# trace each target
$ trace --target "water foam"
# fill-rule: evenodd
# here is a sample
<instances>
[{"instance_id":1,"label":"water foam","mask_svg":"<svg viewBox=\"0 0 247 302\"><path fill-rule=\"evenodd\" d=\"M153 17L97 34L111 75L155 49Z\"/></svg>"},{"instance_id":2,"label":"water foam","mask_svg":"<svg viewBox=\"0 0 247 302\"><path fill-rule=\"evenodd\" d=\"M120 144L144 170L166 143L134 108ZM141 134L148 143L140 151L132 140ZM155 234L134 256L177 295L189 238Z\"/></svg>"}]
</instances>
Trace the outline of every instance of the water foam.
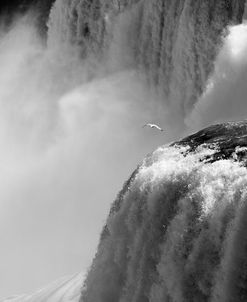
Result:
<instances>
[{"instance_id":1,"label":"water foam","mask_svg":"<svg viewBox=\"0 0 247 302\"><path fill-rule=\"evenodd\" d=\"M247 175L246 168L233 160L222 160L212 163L204 162L215 152L210 148L201 147L193 153L187 153L188 148L164 147L157 150L140 168L138 173L122 199L120 209L109 217L107 223L108 234L100 243L97 255L87 279L81 301L85 302L98 301L178 301L225 301L223 297L232 270L242 272L241 260L244 254L237 255L237 260L229 257L233 248L233 241L237 246L244 238L235 230L241 225L246 207L246 195ZM234 287L229 295L233 296L233 292L237 290L238 286L234 280ZM235 299L239 299L240 294L236 294Z\"/></svg>"}]
</instances>

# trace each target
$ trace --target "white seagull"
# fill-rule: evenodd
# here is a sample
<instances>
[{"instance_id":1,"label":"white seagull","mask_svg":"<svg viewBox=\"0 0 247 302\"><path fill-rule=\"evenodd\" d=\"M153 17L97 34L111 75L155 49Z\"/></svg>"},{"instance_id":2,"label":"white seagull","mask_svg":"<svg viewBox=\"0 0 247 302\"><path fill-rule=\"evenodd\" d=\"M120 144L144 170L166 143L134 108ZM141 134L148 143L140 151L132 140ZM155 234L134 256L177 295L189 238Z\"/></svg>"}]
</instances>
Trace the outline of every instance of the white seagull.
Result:
<instances>
[{"instance_id":1,"label":"white seagull","mask_svg":"<svg viewBox=\"0 0 247 302\"><path fill-rule=\"evenodd\" d=\"M148 123L144 125L143 128L147 126L148 127L150 127L156 129L160 131L164 131L162 128L155 124L149 123Z\"/></svg>"}]
</instances>

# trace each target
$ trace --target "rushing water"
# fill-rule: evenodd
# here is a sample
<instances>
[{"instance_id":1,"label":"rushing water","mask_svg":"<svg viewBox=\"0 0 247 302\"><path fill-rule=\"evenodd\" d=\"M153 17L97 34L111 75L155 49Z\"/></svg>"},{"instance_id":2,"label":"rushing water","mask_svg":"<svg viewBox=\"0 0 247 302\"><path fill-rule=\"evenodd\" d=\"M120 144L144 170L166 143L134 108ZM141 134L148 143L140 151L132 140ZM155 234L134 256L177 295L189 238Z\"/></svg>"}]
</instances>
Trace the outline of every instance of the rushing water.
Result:
<instances>
[{"instance_id":1,"label":"rushing water","mask_svg":"<svg viewBox=\"0 0 247 302\"><path fill-rule=\"evenodd\" d=\"M246 197L247 173L246 168L231 159L219 160L213 163L209 160L215 154L217 148L210 144L206 147L200 146L193 152L187 153L190 146L178 147L164 147L160 148L144 161L115 204L120 203L119 207L110 214L100 242L98 251L87 279L81 302L98 301L150 301L154 302L163 301L225 301L244 301L246 297L246 281L245 277L246 263L246 236L244 235L246 226Z\"/></svg>"}]
</instances>

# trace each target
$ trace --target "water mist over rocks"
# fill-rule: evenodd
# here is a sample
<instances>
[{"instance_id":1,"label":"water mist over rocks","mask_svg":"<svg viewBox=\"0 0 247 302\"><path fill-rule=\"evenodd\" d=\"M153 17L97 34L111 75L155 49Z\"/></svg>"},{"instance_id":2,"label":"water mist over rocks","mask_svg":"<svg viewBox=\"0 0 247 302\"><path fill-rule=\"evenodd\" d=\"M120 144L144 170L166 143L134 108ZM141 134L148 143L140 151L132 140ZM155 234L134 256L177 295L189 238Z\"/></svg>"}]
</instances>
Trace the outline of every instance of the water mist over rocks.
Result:
<instances>
[{"instance_id":1,"label":"water mist over rocks","mask_svg":"<svg viewBox=\"0 0 247 302\"><path fill-rule=\"evenodd\" d=\"M2 245L0 261L1 297L13 293L29 292L61 276L89 268L84 284L81 276L57 282L33 295L12 298L2 301L65 301L81 302L210 301L246 301L244 228L246 185L246 122L230 123L213 126L169 146L158 147L219 120L240 119L245 115L246 26L242 23L245 1L213 0L208 1L174 0L58 0L53 3L47 25L47 41L40 37L40 30L35 28L33 12L15 20L11 27L3 28L0 35L0 141L1 145L0 198L0 237ZM113 204L101 235L96 255L90 268L100 231L112 201L121 184L138 165ZM165 129L164 134L140 127L147 122L155 122Z\"/></svg>"},{"instance_id":2,"label":"water mist over rocks","mask_svg":"<svg viewBox=\"0 0 247 302\"><path fill-rule=\"evenodd\" d=\"M199 128L210 124L216 121L237 120L246 118L246 98L247 92L246 88L247 66L246 54L247 46L247 25L244 21L244 23L236 26L230 27L228 35L225 37L223 46L220 51L215 62L215 66L214 71L207 83L207 86L202 95L198 100L190 114L186 118L187 126L195 129L195 127Z\"/></svg>"}]
</instances>

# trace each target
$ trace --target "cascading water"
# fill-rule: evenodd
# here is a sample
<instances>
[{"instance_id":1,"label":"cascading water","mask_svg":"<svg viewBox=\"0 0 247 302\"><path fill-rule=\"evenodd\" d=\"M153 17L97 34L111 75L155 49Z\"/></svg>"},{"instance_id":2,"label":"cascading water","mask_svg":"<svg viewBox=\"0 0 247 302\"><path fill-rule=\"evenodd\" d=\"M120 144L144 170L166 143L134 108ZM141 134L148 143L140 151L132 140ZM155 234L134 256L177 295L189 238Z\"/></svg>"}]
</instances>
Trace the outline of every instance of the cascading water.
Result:
<instances>
[{"instance_id":1,"label":"cascading water","mask_svg":"<svg viewBox=\"0 0 247 302\"><path fill-rule=\"evenodd\" d=\"M102 1L97 0L65 1L56 1L52 11L50 24L51 41L67 41L69 45L73 44L79 48L82 57L87 57L100 58L104 66L107 61L107 69L115 70L121 68L135 67L142 71L149 82L157 88L166 104L170 104L176 116L188 114L204 89L209 76L214 69L214 61L219 50L222 35L227 25L240 22L243 16L245 1L239 0L232 3L226 0L214 1L191 1L187 0L165 1L161 0L143 1Z\"/></svg>"},{"instance_id":2,"label":"cascading water","mask_svg":"<svg viewBox=\"0 0 247 302\"><path fill-rule=\"evenodd\" d=\"M150 301L154 302L169 301L179 302L184 301L208 301L212 302L245 301L247 296L246 269L246 220L247 176L246 163L247 141L243 140L246 129L246 123L211 127L170 147L166 146L160 148L144 160L142 164L126 185L114 204L102 234L97 253L85 283L81 301L86 302L110 301L133 302Z\"/></svg>"}]
</instances>

